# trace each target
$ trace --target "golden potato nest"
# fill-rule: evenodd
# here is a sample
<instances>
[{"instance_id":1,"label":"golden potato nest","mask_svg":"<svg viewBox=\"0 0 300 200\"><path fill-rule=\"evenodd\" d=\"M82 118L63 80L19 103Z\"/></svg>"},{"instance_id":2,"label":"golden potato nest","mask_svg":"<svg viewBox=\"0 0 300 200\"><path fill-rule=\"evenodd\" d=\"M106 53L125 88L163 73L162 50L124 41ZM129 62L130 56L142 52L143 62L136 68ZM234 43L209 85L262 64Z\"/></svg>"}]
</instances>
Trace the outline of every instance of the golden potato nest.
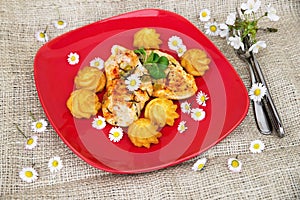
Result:
<instances>
[{"instance_id":1,"label":"golden potato nest","mask_svg":"<svg viewBox=\"0 0 300 200\"><path fill-rule=\"evenodd\" d=\"M157 131L157 126L153 125L149 119L144 118L140 118L134 122L129 126L127 134L128 134L130 140L135 146L139 147L143 147L150 148L150 145L153 144L158 144L159 142L158 138L162 136L162 134L161 133Z\"/></svg>"},{"instance_id":2,"label":"golden potato nest","mask_svg":"<svg viewBox=\"0 0 300 200\"><path fill-rule=\"evenodd\" d=\"M211 60L207 57L207 55L203 50L197 49L189 49L184 53L180 59L181 59L181 64L185 69L188 73L194 76L203 76L205 72L205 71L209 69L209 64Z\"/></svg>"},{"instance_id":3,"label":"golden potato nest","mask_svg":"<svg viewBox=\"0 0 300 200\"><path fill-rule=\"evenodd\" d=\"M155 98L148 103L145 109L145 113L144 114L145 118L148 118L155 125L162 127L166 125L173 126L174 122L175 119L179 117L179 115L176 111L177 107L178 106L173 103L173 101L165 98Z\"/></svg>"},{"instance_id":4,"label":"golden potato nest","mask_svg":"<svg viewBox=\"0 0 300 200\"><path fill-rule=\"evenodd\" d=\"M87 119L94 115L96 115L98 111L101 107L101 103L99 101L98 97L95 93L90 90L84 89L80 89L72 92L66 103L68 108L74 117L79 118L87 118Z\"/></svg>"},{"instance_id":5,"label":"golden potato nest","mask_svg":"<svg viewBox=\"0 0 300 200\"><path fill-rule=\"evenodd\" d=\"M106 82L106 78L103 72L98 69L99 68L91 67L84 67L83 69L79 70L77 75L74 80L76 89L86 89L90 90L94 92L100 92L104 89Z\"/></svg>"},{"instance_id":6,"label":"golden potato nest","mask_svg":"<svg viewBox=\"0 0 300 200\"><path fill-rule=\"evenodd\" d=\"M160 39L159 40L160 34L156 33L156 31L155 29L147 28L143 28L134 34L134 37L133 46L139 48L152 49L150 48L159 49L159 45L163 43L162 42Z\"/></svg>"}]
</instances>

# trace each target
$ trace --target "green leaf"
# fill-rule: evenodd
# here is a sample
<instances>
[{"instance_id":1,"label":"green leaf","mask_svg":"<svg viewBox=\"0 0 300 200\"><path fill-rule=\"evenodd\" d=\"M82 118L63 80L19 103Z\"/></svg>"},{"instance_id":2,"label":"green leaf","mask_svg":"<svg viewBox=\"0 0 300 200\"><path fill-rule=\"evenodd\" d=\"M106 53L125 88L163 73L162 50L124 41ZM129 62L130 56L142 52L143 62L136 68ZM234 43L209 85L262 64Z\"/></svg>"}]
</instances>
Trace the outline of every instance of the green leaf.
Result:
<instances>
[{"instance_id":1,"label":"green leaf","mask_svg":"<svg viewBox=\"0 0 300 200\"><path fill-rule=\"evenodd\" d=\"M145 65L145 66L149 73L151 77L155 78L153 79L158 79L165 78L166 76L165 72L164 71L164 70L159 67L159 64L155 63L153 63L149 64L151 63Z\"/></svg>"},{"instance_id":2,"label":"green leaf","mask_svg":"<svg viewBox=\"0 0 300 200\"><path fill-rule=\"evenodd\" d=\"M154 53L153 56L153 62L156 63L157 63L160 57L157 53Z\"/></svg>"},{"instance_id":3,"label":"green leaf","mask_svg":"<svg viewBox=\"0 0 300 200\"><path fill-rule=\"evenodd\" d=\"M153 50L148 57L147 56L146 63L153 63L153 61L154 55Z\"/></svg>"},{"instance_id":4,"label":"green leaf","mask_svg":"<svg viewBox=\"0 0 300 200\"><path fill-rule=\"evenodd\" d=\"M157 63L168 66L169 65L169 61L167 57L163 56L161 56L161 58L160 56L157 62Z\"/></svg>"}]
</instances>

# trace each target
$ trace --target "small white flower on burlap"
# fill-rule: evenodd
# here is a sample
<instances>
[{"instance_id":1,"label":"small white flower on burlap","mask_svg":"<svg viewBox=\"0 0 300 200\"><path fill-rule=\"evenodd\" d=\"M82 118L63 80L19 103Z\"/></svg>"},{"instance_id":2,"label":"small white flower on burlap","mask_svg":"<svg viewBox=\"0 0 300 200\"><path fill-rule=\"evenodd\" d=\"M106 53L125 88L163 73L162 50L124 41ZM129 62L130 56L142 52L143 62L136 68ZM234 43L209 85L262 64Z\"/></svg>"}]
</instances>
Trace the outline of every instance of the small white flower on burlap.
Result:
<instances>
[{"instance_id":1,"label":"small white flower on burlap","mask_svg":"<svg viewBox=\"0 0 300 200\"><path fill-rule=\"evenodd\" d=\"M177 130L181 133L185 132L188 128L185 124L186 124L186 121L181 121L178 126Z\"/></svg>"},{"instance_id":2,"label":"small white flower on burlap","mask_svg":"<svg viewBox=\"0 0 300 200\"><path fill-rule=\"evenodd\" d=\"M24 168L19 172L19 176L23 181L31 183L32 182L36 181L38 178L38 174L36 170L34 168L30 167L26 167Z\"/></svg>"},{"instance_id":3,"label":"small white flower on burlap","mask_svg":"<svg viewBox=\"0 0 300 200\"><path fill-rule=\"evenodd\" d=\"M43 119L40 119L40 120L33 122L31 126L31 130L34 132L40 133L44 132L47 128L48 123Z\"/></svg>"},{"instance_id":4,"label":"small white flower on burlap","mask_svg":"<svg viewBox=\"0 0 300 200\"><path fill-rule=\"evenodd\" d=\"M177 36L173 36L169 38L168 41L168 47L172 50L176 51L180 48L178 47L183 44L183 42L181 38Z\"/></svg>"},{"instance_id":5,"label":"small white flower on burlap","mask_svg":"<svg viewBox=\"0 0 300 200\"><path fill-rule=\"evenodd\" d=\"M129 91L134 91L138 89L141 83L140 77L136 74L133 74L128 77L127 78L125 81L126 86Z\"/></svg>"},{"instance_id":6,"label":"small white flower on burlap","mask_svg":"<svg viewBox=\"0 0 300 200\"><path fill-rule=\"evenodd\" d=\"M224 22L228 25L233 26L235 23L236 17L236 13L230 13L227 17L226 22Z\"/></svg>"},{"instance_id":7,"label":"small white flower on burlap","mask_svg":"<svg viewBox=\"0 0 300 200\"><path fill-rule=\"evenodd\" d=\"M260 7L261 3L261 2L262 1L258 0L255 2L255 0L248 0L247 3L242 3L241 5L241 9L245 11L244 13L247 14L256 13Z\"/></svg>"},{"instance_id":8,"label":"small white flower on burlap","mask_svg":"<svg viewBox=\"0 0 300 200\"><path fill-rule=\"evenodd\" d=\"M189 103L186 101L185 101L180 104L181 110L184 114L185 113L190 114L191 110L191 103Z\"/></svg>"},{"instance_id":9,"label":"small white flower on burlap","mask_svg":"<svg viewBox=\"0 0 300 200\"><path fill-rule=\"evenodd\" d=\"M219 34L219 30L220 32L219 26L217 22L207 22L207 24L206 22L204 26L205 30L205 32L207 35L214 36L218 36Z\"/></svg>"},{"instance_id":10,"label":"small white flower on burlap","mask_svg":"<svg viewBox=\"0 0 300 200\"><path fill-rule=\"evenodd\" d=\"M275 8L270 5L272 4L270 4L266 7L267 13L267 17L272 21L278 21L280 17L276 14L276 10Z\"/></svg>"},{"instance_id":11,"label":"small white flower on burlap","mask_svg":"<svg viewBox=\"0 0 300 200\"><path fill-rule=\"evenodd\" d=\"M205 22L209 21L210 17L211 18L210 14L211 14L209 9L202 9L199 14L199 17L200 21Z\"/></svg>"},{"instance_id":12,"label":"small white flower on burlap","mask_svg":"<svg viewBox=\"0 0 300 200\"><path fill-rule=\"evenodd\" d=\"M37 145L38 137L34 135L35 136L32 136L26 139L25 145L25 149L29 149L30 150L36 147Z\"/></svg>"},{"instance_id":13,"label":"small white flower on burlap","mask_svg":"<svg viewBox=\"0 0 300 200\"><path fill-rule=\"evenodd\" d=\"M219 24L220 31L219 32L220 37L225 38L223 37L227 38L229 35L229 27L224 23L220 23L222 24Z\"/></svg>"},{"instance_id":14,"label":"small white flower on burlap","mask_svg":"<svg viewBox=\"0 0 300 200\"><path fill-rule=\"evenodd\" d=\"M202 158L198 160L194 163L194 164L192 168L193 171L199 171L203 170L205 165L207 161L207 158Z\"/></svg>"},{"instance_id":15,"label":"small white flower on burlap","mask_svg":"<svg viewBox=\"0 0 300 200\"><path fill-rule=\"evenodd\" d=\"M51 173L56 172L62 169L63 165L61 160L60 157L56 156L52 158L51 158L48 163L48 168L49 168Z\"/></svg>"},{"instance_id":16,"label":"small white flower on burlap","mask_svg":"<svg viewBox=\"0 0 300 200\"><path fill-rule=\"evenodd\" d=\"M252 101L256 101L260 102L265 95L266 93L266 87L261 83L257 83L253 84L249 92L250 99L254 100Z\"/></svg>"},{"instance_id":17,"label":"small white flower on burlap","mask_svg":"<svg viewBox=\"0 0 300 200\"><path fill-rule=\"evenodd\" d=\"M47 42L49 39L47 34L45 30L43 31L39 31L35 33L35 36L38 41L43 42Z\"/></svg>"},{"instance_id":18,"label":"small white flower on burlap","mask_svg":"<svg viewBox=\"0 0 300 200\"><path fill-rule=\"evenodd\" d=\"M243 51L244 49L244 45L240 37L236 35L233 37L232 36L228 38L229 43L232 47L233 46L234 49L239 49L240 47Z\"/></svg>"},{"instance_id":19,"label":"small white flower on burlap","mask_svg":"<svg viewBox=\"0 0 300 200\"><path fill-rule=\"evenodd\" d=\"M228 167L230 171L235 172L240 172L242 168L242 162L236 158L229 158L228 161Z\"/></svg>"},{"instance_id":20,"label":"small white flower on burlap","mask_svg":"<svg viewBox=\"0 0 300 200\"><path fill-rule=\"evenodd\" d=\"M58 19L60 20L53 21L53 26L54 24L55 28L59 29L63 29L67 26L67 22L64 20Z\"/></svg>"},{"instance_id":21,"label":"small white flower on burlap","mask_svg":"<svg viewBox=\"0 0 300 200\"><path fill-rule=\"evenodd\" d=\"M206 115L205 111L203 109L197 108L193 108L191 111L191 115L192 119L194 119L196 121L200 121L204 119Z\"/></svg>"},{"instance_id":22,"label":"small white flower on burlap","mask_svg":"<svg viewBox=\"0 0 300 200\"><path fill-rule=\"evenodd\" d=\"M109 131L109 135L108 136L110 140L114 142L118 142L122 139L123 135L123 129L120 127L114 127Z\"/></svg>"},{"instance_id":23,"label":"small white flower on burlap","mask_svg":"<svg viewBox=\"0 0 300 200\"><path fill-rule=\"evenodd\" d=\"M250 47L249 50L250 51L252 51L254 53L258 53L259 49L263 48L267 48L265 47L267 46L265 41L259 41L257 42Z\"/></svg>"},{"instance_id":24,"label":"small white flower on burlap","mask_svg":"<svg viewBox=\"0 0 300 200\"><path fill-rule=\"evenodd\" d=\"M196 96L196 100L199 105L206 106L206 101L210 98L206 95L208 94L206 94L201 91L200 90Z\"/></svg>"},{"instance_id":25,"label":"small white flower on burlap","mask_svg":"<svg viewBox=\"0 0 300 200\"><path fill-rule=\"evenodd\" d=\"M260 140L254 140L256 141L252 141L250 145L250 148L249 148L252 153L260 153L264 150L265 146L263 142Z\"/></svg>"},{"instance_id":26,"label":"small white flower on burlap","mask_svg":"<svg viewBox=\"0 0 300 200\"><path fill-rule=\"evenodd\" d=\"M100 116L99 115L96 119L95 117L92 123L92 127L93 127L100 130L104 128L106 126L106 122L104 117Z\"/></svg>"},{"instance_id":27,"label":"small white flower on burlap","mask_svg":"<svg viewBox=\"0 0 300 200\"><path fill-rule=\"evenodd\" d=\"M104 63L103 59L102 59L98 57L94 58L91 62L90 60L90 65L91 67L95 67L99 69L100 70L102 70L104 67Z\"/></svg>"},{"instance_id":28,"label":"small white flower on burlap","mask_svg":"<svg viewBox=\"0 0 300 200\"><path fill-rule=\"evenodd\" d=\"M70 52L72 53L69 53L67 60L70 65L74 65L79 63L79 55L76 53Z\"/></svg>"}]
</instances>

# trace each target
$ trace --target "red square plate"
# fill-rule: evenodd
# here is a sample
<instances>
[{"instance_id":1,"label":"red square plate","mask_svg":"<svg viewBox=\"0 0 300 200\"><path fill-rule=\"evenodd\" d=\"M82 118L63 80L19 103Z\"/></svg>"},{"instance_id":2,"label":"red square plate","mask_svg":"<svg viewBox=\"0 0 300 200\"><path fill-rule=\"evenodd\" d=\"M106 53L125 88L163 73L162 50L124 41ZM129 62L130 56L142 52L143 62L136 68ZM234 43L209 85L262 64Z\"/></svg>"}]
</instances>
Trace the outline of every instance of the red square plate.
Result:
<instances>
[{"instance_id":1,"label":"red square plate","mask_svg":"<svg viewBox=\"0 0 300 200\"><path fill-rule=\"evenodd\" d=\"M198 155L216 144L228 135L243 120L247 113L249 104L248 93L237 73L227 60L208 38L199 31L196 27L183 17L169 11L154 9L145 9L124 14L100 21L61 35L42 46L35 57L34 72L36 86L40 101L51 124L64 143L77 155L89 164L99 169L115 173L135 173L146 172L163 168L177 164ZM163 135L160 139L159 144L153 145L148 149L135 147L130 141L126 133L120 142L114 143L109 140L108 133L112 126L108 125L102 130L98 130L92 127L93 117L89 119L74 119L66 106L66 102L70 94L74 89L74 78L80 68L89 65L90 61L96 57L100 57L105 61L110 55L112 46L116 44L121 45L129 49L133 49L133 34L144 27L156 29L162 42L160 49L171 54L178 60L176 53L168 48L168 39L175 35L180 37L188 49L194 48L203 49L211 60L210 68L204 76L195 78L199 90L210 96L205 107L197 104L195 95L189 99L183 100L191 104L193 108L202 108L206 113L205 119L201 121L194 121L189 114L183 113L180 108L181 102L177 101L178 106L177 111L180 115L173 127L164 127L161 131ZM75 65L69 65L67 59L69 52L76 52L80 55L79 63ZM187 130L180 134L177 129L180 121L186 121ZM101 115L100 111L97 115Z\"/></svg>"}]
</instances>

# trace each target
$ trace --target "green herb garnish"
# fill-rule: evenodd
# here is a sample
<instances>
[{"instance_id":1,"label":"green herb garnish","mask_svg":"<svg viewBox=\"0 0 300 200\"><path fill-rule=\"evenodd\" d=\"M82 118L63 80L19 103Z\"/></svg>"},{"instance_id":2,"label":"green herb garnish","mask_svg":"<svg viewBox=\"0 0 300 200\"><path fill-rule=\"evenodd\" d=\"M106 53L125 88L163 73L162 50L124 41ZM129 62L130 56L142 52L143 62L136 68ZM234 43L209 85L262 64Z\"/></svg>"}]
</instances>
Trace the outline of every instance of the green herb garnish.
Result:
<instances>
[{"instance_id":1,"label":"green herb garnish","mask_svg":"<svg viewBox=\"0 0 300 200\"><path fill-rule=\"evenodd\" d=\"M169 60L164 56L160 56L152 51L147 57L146 51L143 49L145 48L135 49L134 51L139 57L141 61L144 66L148 71L151 77L155 79L159 79L166 78L166 75L164 71L168 66L169 64Z\"/></svg>"}]
</instances>

